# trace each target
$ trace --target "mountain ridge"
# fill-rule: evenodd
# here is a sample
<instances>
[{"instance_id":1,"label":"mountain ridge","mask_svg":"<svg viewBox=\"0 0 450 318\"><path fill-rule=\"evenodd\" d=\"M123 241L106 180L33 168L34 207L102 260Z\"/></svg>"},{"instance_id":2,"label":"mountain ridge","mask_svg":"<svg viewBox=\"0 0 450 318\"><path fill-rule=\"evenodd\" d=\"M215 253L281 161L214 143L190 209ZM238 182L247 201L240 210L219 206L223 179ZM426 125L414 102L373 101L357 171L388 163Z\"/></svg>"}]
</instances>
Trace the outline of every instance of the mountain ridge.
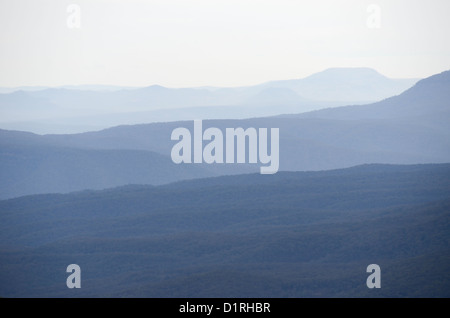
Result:
<instances>
[{"instance_id":1,"label":"mountain ridge","mask_svg":"<svg viewBox=\"0 0 450 318\"><path fill-rule=\"evenodd\" d=\"M28 98L11 100L10 94L0 94L0 128L49 133L59 132L66 133L100 129L115 125L192 119L191 111L199 118L204 119L248 118L277 115L285 113L296 113L353 103L366 103L376 101L403 91L415 83L416 79L393 80L383 76L375 71L370 72L356 68L340 68L337 76L329 74L337 71L327 70L301 79L269 82L251 86L223 88L170 88L159 85L153 85L145 87L117 89L99 86L97 90L81 85L79 89L72 87L61 87L22 91ZM378 74L375 78L372 73Z\"/></svg>"},{"instance_id":2,"label":"mountain ridge","mask_svg":"<svg viewBox=\"0 0 450 318\"><path fill-rule=\"evenodd\" d=\"M425 79L406 92L383 101L367 105L341 107L304 114L234 120L203 120L203 128L214 127L224 131L229 127L279 128L280 171L328 170L353 166L366 163L399 164L442 163L450 162L450 114L449 110L450 90L449 71L429 79ZM40 188L48 190L46 176L60 176L59 171L66 171L63 175L83 175L87 179L76 190L82 190L98 183L96 179L83 171L83 166L72 163L77 172L68 172L63 161L71 156L61 155L71 152L73 157L84 158L89 167L102 167L100 159L104 150L122 153L114 158L130 158L117 165L130 168L131 155L133 151L155 153L165 158L165 163L158 172L166 176L164 180L174 181L189 177L195 177L195 173L186 175L186 170L201 169L203 176L247 173L258 171L260 164L187 164L175 165L169 157L175 142L170 139L172 131L179 127L193 128L193 121L172 122L112 127L101 131L62 135L39 135L20 132L0 130L0 161L6 168L1 169L0 188L0 197L3 198L35 193ZM34 181L34 190L27 192L9 189L9 184L25 182L18 177L35 161L43 163L32 172L41 176ZM132 173L149 184L162 183L148 176L148 171L152 170L150 162L140 161L140 166L146 169ZM114 169L112 163L105 158L110 170L103 170L105 174L116 180L120 170ZM121 176L122 183L109 184L113 186L135 183L135 179ZM58 155L43 161L45 150L52 146L50 153ZM65 188L64 180L60 178L61 189ZM90 152L89 161L86 156L86 151Z\"/></svg>"},{"instance_id":3,"label":"mountain ridge","mask_svg":"<svg viewBox=\"0 0 450 318\"><path fill-rule=\"evenodd\" d=\"M433 112L442 111L450 111L450 93L448 88L450 87L450 71L444 71L440 73L418 81L415 85L408 89L400 95L393 96L373 104L365 105L355 105L333 108L335 109L323 109L301 114L294 115L292 116L305 117L353 119L357 119L389 118L398 117L397 113L388 110L399 108L399 104L409 104L400 109L404 113L403 117L407 117L420 116L430 111L429 106L434 107ZM370 108L374 109L363 117L343 117L347 114L343 110L358 112L364 112ZM400 103L399 99L404 99ZM341 116L338 117L340 111Z\"/></svg>"}]
</instances>

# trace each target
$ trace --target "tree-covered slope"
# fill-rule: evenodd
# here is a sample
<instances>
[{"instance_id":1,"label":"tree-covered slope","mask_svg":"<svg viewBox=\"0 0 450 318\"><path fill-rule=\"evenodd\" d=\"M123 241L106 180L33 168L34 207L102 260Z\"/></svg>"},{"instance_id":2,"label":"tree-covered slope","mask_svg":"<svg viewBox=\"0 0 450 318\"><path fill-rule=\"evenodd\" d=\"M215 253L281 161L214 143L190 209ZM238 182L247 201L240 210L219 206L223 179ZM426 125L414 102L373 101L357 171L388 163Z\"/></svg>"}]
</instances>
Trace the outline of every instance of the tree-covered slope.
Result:
<instances>
[{"instance_id":1,"label":"tree-covered slope","mask_svg":"<svg viewBox=\"0 0 450 318\"><path fill-rule=\"evenodd\" d=\"M40 195L0 201L0 226L1 248L0 295L10 297L24 296L61 297L89 296L192 297L356 297L413 297L417 296L450 297L450 279L448 271L450 263L450 164L402 166L368 165L335 171L279 173L271 176L255 174L195 180L155 187L145 186L130 186L101 191L87 191L62 195ZM69 290L65 285L67 264L77 263L82 269L82 289ZM382 289L370 290L366 287L366 266L373 263L380 265L382 272Z\"/></svg>"}]
</instances>

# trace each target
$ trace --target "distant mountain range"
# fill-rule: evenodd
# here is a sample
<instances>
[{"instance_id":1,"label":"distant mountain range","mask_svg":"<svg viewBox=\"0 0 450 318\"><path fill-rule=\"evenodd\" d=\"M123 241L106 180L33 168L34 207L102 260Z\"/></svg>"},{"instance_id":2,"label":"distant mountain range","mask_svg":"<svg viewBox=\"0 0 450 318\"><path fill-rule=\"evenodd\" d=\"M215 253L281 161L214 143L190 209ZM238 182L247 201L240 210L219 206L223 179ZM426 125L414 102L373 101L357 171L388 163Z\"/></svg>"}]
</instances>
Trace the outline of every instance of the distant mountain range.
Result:
<instances>
[{"instance_id":1,"label":"distant mountain range","mask_svg":"<svg viewBox=\"0 0 450 318\"><path fill-rule=\"evenodd\" d=\"M301 114L239 120L208 120L203 122L204 128L217 127L223 130L228 127L274 127L280 129L280 170L290 171L321 170L341 168L368 163L412 164L423 163L450 163L450 72L446 71L420 81L402 94L368 105L340 107ZM0 130L0 198L9 198L28 194L71 191L87 189L98 189L129 184L161 184L184 179L259 171L259 165L229 164L175 165L169 157L174 142L169 139L173 129L179 127L193 128L193 121L186 121L115 127L95 132L67 135L38 135L23 132ZM160 87L154 87L149 90L166 91ZM281 90L280 96L286 91Z\"/></svg>"},{"instance_id":2,"label":"distant mountain range","mask_svg":"<svg viewBox=\"0 0 450 318\"><path fill-rule=\"evenodd\" d=\"M384 76L372 69L368 68L330 68L302 79L292 80L273 81L262 85L264 87L289 89L299 94L306 99L318 101L340 102L342 104L353 102L357 103L378 101L399 94L412 86L419 79L391 79Z\"/></svg>"},{"instance_id":3,"label":"distant mountain range","mask_svg":"<svg viewBox=\"0 0 450 318\"><path fill-rule=\"evenodd\" d=\"M166 122L119 126L84 133L39 135L32 132L0 129L0 297L373 297L450 297L450 84L450 70L419 81L402 93L371 103L356 103L339 107L326 99L345 95L360 99L385 84L394 85L394 80L384 79L369 69L344 70L331 69L302 80L273 82L246 88L224 88L172 89L156 86L139 89L120 89L101 87L18 91L0 95L1 119L26 118L24 126L44 124L53 112L56 125L66 125L82 123L95 126L108 114L111 120L124 120L123 103L128 100L127 120L147 120L150 113L169 117ZM170 135L176 127L193 128L193 120L174 121L175 117L207 115L227 118L203 120L203 128L280 128L280 168L276 174L259 175L260 164L174 164L169 156L174 143ZM65 287L68 264L79 264L82 270L82 289L75 290ZM368 264L380 264L382 289L367 289ZM70 115L66 123L58 118L61 109ZM306 105L319 109L308 112L298 109ZM252 118L236 119L238 113ZM266 111L275 116L262 117ZM321 100L307 104L321 95ZM367 77L366 83L357 80Z\"/></svg>"},{"instance_id":4,"label":"distant mountain range","mask_svg":"<svg viewBox=\"0 0 450 318\"><path fill-rule=\"evenodd\" d=\"M365 165L348 169L316 172L280 172L275 175L254 174L187 181L163 186L129 186L101 191L86 191L62 195L50 194L0 201L0 297L7 297L256 297L450 297L450 164L405 166L385 165ZM68 289L65 284L67 277L66 266L77 263L81 268L81 289ZM381 268L381 289L368 289L366 268L369 264L378 264Z\"/></svg>"},{"instance_id":5,"label":"distant mountain range","mask_svg":"<svg viewBox=\"0 0 450 318\"><path fill-rule=\"evenodd\" d=\"M200 119L236 119L297 113L330 107L359 103L367 103L381 100L388 97L399 94L416 83L418 79L390 79L371 69L365 68L332 68L302 79L275 81L253 86L229 88L204 87L198 88L168 88L157 85L140 88L100 85L65 86L57 88L34 87L10 88L0 89L0 128L45 133L70 133L97 130L118 125Z\"/></svg>"},{"instance_id":6,"label":"distant mountain range","mask_svg":"<svg viewBox=\"0 0 450 318\"><path fill-rule=\"evenodd\" d=\"M410 120L414 118L422 120L424 116L435 115L442 114L445 121L447 114L450 110L450 92L449 88L450 78L450 72L446 71L429 77L416 83L415 85L398 96L393 96L384 100L369 105L357 106L341 107L334 109L327 109L295 115L295 117L310 118L322 118L350 120L373 119L385 119L404 118Z\"/></svg>"}]
</instances>

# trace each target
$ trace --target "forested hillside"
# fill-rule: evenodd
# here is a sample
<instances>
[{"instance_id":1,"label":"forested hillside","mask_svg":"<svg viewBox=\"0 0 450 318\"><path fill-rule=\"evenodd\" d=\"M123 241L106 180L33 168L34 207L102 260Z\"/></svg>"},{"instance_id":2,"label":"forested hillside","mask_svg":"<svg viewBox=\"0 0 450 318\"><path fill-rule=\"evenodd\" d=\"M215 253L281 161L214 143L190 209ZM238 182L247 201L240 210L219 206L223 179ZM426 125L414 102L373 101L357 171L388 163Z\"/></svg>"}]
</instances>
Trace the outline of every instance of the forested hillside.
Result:
<instances>
[{"instance_id":1,"label":"forested hillside","mask_svg":"<svg viewBox=\"0 0 450 318\"><path fill-rule=\"evenodd\" d=\"M414 297L450 297L450 277L448 270L450 263L450 164L405 166L367 165L347 169L318 172L281 172L271 176L255 174L194 180L162 186L130 186L101 191L87 191L61 195L38 195L0 201L0 227L1 247L0 296L14 297L47 296L76 297L80 296L199 297ZM65 285L67 264L79 264L82 270L82 289L69 290ZM380 265L382 273L382 289L371 290L366 287L366 266L373 263Z\"/></svg>"}]
</instances>

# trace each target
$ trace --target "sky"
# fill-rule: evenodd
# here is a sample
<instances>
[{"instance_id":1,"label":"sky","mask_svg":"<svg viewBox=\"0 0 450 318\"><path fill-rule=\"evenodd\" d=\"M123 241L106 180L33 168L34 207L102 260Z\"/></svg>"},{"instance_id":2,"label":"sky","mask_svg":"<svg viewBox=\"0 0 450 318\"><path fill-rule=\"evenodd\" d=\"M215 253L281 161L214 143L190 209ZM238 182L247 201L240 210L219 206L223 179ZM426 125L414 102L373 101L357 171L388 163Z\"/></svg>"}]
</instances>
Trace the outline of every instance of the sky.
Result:
<instances>
[{"instance_id":1,"label":"sky","mask_svg":"<svg viewBox=\"0 0 450 318\"><path fill-rule=\"evenodd\" d=\"M315 1L273 0L179 0L146 1L140 0L0 0L0 87L32 86L49 86L95 84L130 86L147 86L156 84L171 87L220 86L241 86L257 84L271 80L302 78L330 67L370 67L391 78L422 78L450 69L450 18L450 0L407 1L401 0L378 1L374 0L321 0Z\"/></svg>"}]
</instances>

